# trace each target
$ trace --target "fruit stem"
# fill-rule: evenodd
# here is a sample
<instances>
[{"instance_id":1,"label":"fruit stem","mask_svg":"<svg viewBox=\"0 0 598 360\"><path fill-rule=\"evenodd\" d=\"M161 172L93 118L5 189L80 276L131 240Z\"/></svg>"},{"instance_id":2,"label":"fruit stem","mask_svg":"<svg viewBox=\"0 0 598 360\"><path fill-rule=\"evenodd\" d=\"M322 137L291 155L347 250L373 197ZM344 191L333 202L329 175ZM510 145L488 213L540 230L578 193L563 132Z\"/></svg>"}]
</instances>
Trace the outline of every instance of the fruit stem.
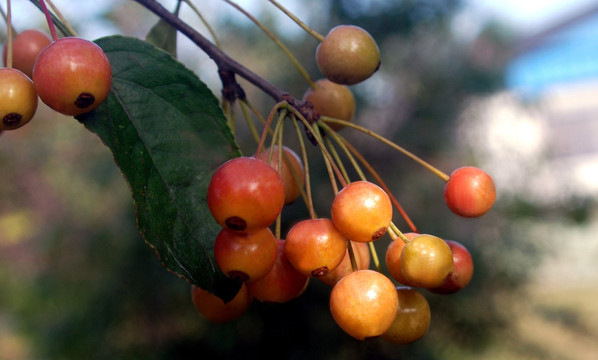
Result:
<instances>
[{"instance_id":1,"label":"fruit stem","mask_svg":"<svg viewBox=\"0 0 598 360\"><path fill-rule=\"evenodd\" d=\"M274 0L268 0L284 13L292 20L310 35L312 36L320 42L324 41L324 36L312 29L308 26L302 21L276 1Z\"/></svg>"},{"instance_id":2,"label":"fruit stem","mask_svg":"<svg viewBox=\"0 0 598 360\"><path fill-rule=\"evenodd\" d=\"M46 6L45 0L39 0L40 5L45 16L53 41L56 41L58 38L55 26L51 18L50 12L49 12L47 7Z\"/></svg>"},{"instance_id":3,"label":"fruit stem","mask_svg":"<svg viewBox=\"0 0 598 360\"><path fill-rule=\"evenodd\" d=\"M304 166L305 180L305 197L302 189L301 193L307 206L311 219L315 219L316 215L313 203L311 188L311 181L309 169L309 163L305 145L299 124L297 122L296 118L292 115L292 122L297 132L298 140L300 144L301 154Z\"/></svg>"},{"instance_id":4,"label":"fruit stem","mask_svg":"<svg viewBox=\"0 0 598 360\"><path fill-rule=\"evenodd\" d=\"M279 174L282 174L282 170L283 150L282 146L283 142L283 136L284 118L280 121L281 125L278 138L278 170ZM280 212L276 219L275 228L275 233L276 239L280 239L281 237L282 212ZM275 147L272 147L270 157L271 157ZM271 160L269 158L268 162L269 164Z\"/></svg>"},{"instance_id":5,"label":"fruit stem","mask_svg":"<svg viewBox=\"0 0 598 360\"><path fill-rule=\"evenodd\" d=\"M396 225L392 222L391 221L389 228L389 233L390 235L393 240L398 240L399 238L405 243L409 242L409 239L405 236L403 232L400 231Z\"/></svg>"},{"instance_id":6,"label":"fruit stem","mask_svg":"<svg viewBox=\"0 0 598 360\"><path fill-rule=\"evenodd\" d=\"M215 45L220 49L222 48L214 30L213 29L194 4L189 0L183 0L194 12L199 18L210 34L213 40Z\"/></svg>"},{"instance_id":7,"label":"fruit stem","mask_svg":"<svg viewBox=\"0 0 598 360\"><path fill-rule=\"evenodd\" d=\"M73 36L77 36L75 31L71 26L66 19L52 1L53 0L46 0L48 4L52 9L58 18L68 30L71 34Z\"/></svg>"},{"instance_id":8,"label":"fruit stem","mask_svg":"<svg viewBox=\"0 0 598 360\"><path fill-rule=\"evenodd\" d=\"M341 146L353 165L361 180L367 180L359 165L353 157L357 157L388 195L393 204L413 232L417 232L417 229L412 221L391 191L383 180L371 165L347 140L332 129L324 122L319 123L325 130L327 134L331 137Z\"/></svg>"},{"instance_id":9,"label":"fruit stem","mask_svg":"<svg viewBox=\"0 0 598 360\"><path fill-rule=\"evenodd\" d=\"M445 181L445 182L449 180L449 175L434 167L422 159L395 143L387 139L371 130L350 122L322 116L323 121L330 123L334 123L346 126L360 131L382 142L398 151L404 155L410 158L430 171Z\"/></svg>"},{"instance_id":10,"label":"fruit stem","mask_svg":"<svg viewBox=\"0 0 598 360\"><path fill-rule=\"evenodd\" d=\"M372 241L370 242L368 242L368 244L372 258L373 262L375 267L378 272L382 272L382 271L376 248L375 249L374 242Z\"/></svg>"},{"instance_id":11,"label":"fruit stem","mask_svg":"<svg viewBox=\"0 0 598 360\"><path fill-rule=\"evenodd\" d=\"M246 98L238 103L240 107L247 124L250 131L257 144L258 142L259 144L259 139L260 137L248 111L248 105L251 109L251 107L248 103Z\"/></svg>"},{"instance_id":12,"label":"fruit stem","mask_svg":"<svg viewBox=\"0 0 598 360\"><path fill-rule=\"evenodd\" d=\"M220 49L192 27L171 13L156 0L134 0L139 4L175 28L195 44L212 59L220 71L233 73L240 76L272 98L277 102L285 101L293 107L300 110L302 103L288 94L289 93L272 84L232 58Z\"/></svg>"},{"instance_id":13,"label":"fruit stem","mask_svg":"<svg viewBox=\"0 0 598 360\"><path fill-rule=\"evenodd\" d=\"M299 72L303 78L304 78L311 88L315 89L316 87L315 82L311 78L308 73L288 48L276 37L272 31L271 31L256 18L236 3L230 0L223 0L232 6L242 13L247 17L263 31L283 52Z\"/></svg>"},{"instance_id":14,"label":"fruit stem","mask_svg":"<svg viewBox=\"0 0 598 360\"><path fill-rule=\"evenodd\" d=\"M417 229L415 225L404 209L400 204L394 195L383 180L371 165L346 139L342 138L344 145L352 152L355 157L357 157L370 173L389 196L391 201L404 220L413 232L417 232Z\"/></svg>"},{"instance_id":15,"label":"fruit stem","mask_svg":"<svg viewBox=\"0 0 598 360\"><path fill-rule=\"evenodd\" d=\"M319 146L323 153L324 157L330 160L330 164L343 188L344 188L347 184L336 164L333 160L332 157L324 145L321 137L319 133L320 132L315 130L318 129L317 125L313 127L301 113L298 109L292 106L287 103L287 109L295 115L303 124L306 128L314 137L318 146Z\"/></svg>"},{"instance_id":16,"label":"fruit stem","mask_svg":"<svg viewBox=\"0 0 598 360\"><path fill-rule=\"evenodd\" d=\"M270 112L265 124L254 156L258 157L261 152L264 143L269 129L274 116L278 110L283 109L286 114L285 106L287 106L287 102L281 102L274 105L274 106Z\"/></svg>"},{"instance_id":17,"label":"fruit stem","mask_svg":"<svg viewBox=\"0 0 598 360\"><path fill-rule=\"evenodd\" d=\"M324 138L327 147L334 158L340 169L342 173L345 180L345 181L350 182L350 178L344 165L338 153L332 143L328 137ZM356 170L359 172L358 168Z\"/></svg>"},{"instance_id":18,"label":"fruit stem","mask_svg":"<svg viewBox=\"0 0 598 360\"><path fill-rule=\"evenodd\" d=\"M11 0L7 0L7 13L5 16L7 28L7 53L6 68L12 68L13 58L13 40L11 14Z\"/></svg>"},{"instance_id":19,"label":"fruit stem","mask_svg":"<svg viewBox=\"0 0 598 360\"><path fill-rule=\"evenodd\" d=\"M357 264L355 255L354 250L352 246L352 244L350 240L347 240L347 248L351 264L352 271L354 272L358 270L358 266Z\"/></svg>"}]
</instances>

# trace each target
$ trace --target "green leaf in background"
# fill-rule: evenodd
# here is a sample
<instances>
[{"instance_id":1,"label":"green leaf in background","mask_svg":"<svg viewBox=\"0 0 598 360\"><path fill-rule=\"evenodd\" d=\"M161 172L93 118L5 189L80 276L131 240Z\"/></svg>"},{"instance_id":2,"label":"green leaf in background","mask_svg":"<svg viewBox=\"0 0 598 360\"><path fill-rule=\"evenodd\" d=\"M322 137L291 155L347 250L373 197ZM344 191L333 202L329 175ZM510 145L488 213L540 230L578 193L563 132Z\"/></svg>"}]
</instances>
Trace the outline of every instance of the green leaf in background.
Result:
<instances>
[{"instance_id":1,"label":"green leaf in background","mask_svg":"<svg viewBox=\"0 0 598 360\"><path fill-rule=\"evenodd\" d=\"M211 176L217 167L228 159L239 156L240 152L228 127L217 99L198 77L167 53L141 40L120 36L112 36L95 41L104 49L112 65L113 81L111 93L105 102L95 110L76 118L99 137L112 152L116 162L130 186L137 212L138 227L145 240L155 251L166 268L200 287L213 291L223 299L230 299L240 286L221 273L213 257L213 244L220 227L213 219L207 206L206 195Z\"/></svg>"},{"instance_id":2,"label":"green leaf in background","mask_svg":"<svg viewBox=\"0 0 598 360\"><path fill-rule=\"evenodd\" d=\"M166 51L176 58L176 53L177 43L176 45L177 30L168 23L161 18L151 29L146 37L146 41ZM179 0L175 9L174 14L178 16L181 4L181 0Z\"/></svg>"}]
</instances>

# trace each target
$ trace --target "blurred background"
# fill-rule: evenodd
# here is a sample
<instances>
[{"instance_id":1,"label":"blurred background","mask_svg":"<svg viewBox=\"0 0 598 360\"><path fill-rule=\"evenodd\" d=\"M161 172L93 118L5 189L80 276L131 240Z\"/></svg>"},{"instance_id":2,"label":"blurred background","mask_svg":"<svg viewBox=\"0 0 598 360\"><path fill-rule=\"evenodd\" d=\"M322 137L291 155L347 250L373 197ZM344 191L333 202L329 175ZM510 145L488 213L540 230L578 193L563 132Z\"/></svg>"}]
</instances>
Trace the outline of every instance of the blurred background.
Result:
<instances>
[{"instance_id":1,"label":"blurred background","mask_svg":"<svg viewBox=\"0 0 598 360\"><path fill-rule=\"evenodd\" d=\"M329 287L313 280L303 296L283 305L254 304L247 315L228 325L212 325L201 318L191 304L189 284L166 271L136 230L134 209L128 188L106 147L74 119L60 116L42 106L30 124L0 137L0 359L191 359L195 358L380 359L587 359L598 352L598 310L593 304L597 294L598 217L596 203L598 167L598 5L595 1L428 0L424 1L342 0L285 0L281 3L323 35L335 24L349 23L365 27L377 41L382 51L382 69L363 84L352 87L359 105L354 121L383 134L447 172L465 164L479 166L494 176L498 197L492 212L476 220L458 218L445 207L440 180L417 164L362 135L345 128L343 132L381 174L421 231L461 242L471 250L476 270L469 287L450 297L423 292L433 311L429 334L414 344L399 346L376 340L358 342L339 330L328 310ZM221 0L195 1L216 32L226 52L268 80L300 98L308 86L280 51L249 21ZM133 1L108 0L76 2L54 0L81 37L92 39L117 33L143 38L158 19ZM266 1L238 1L274 31L316 79L321 76L313 60L317 43ZM220 85L213 63L184 37L178 36L178 57L219 95ZM42 14L26 0L14 0L12 17L17 31L32 27L47 30ZM312 165L320 214L325 214L332 196L322 163L316 159ZM273 102L244 82L249 99L266 115ZM185 4L180 16L206 35L206 29ZM254 146L241 122L237 133L244 152L250 154ZM285 210L300 217L308 214L299 202ZM375 243L382 257L390 239ZM171 11L176 1L161 1Z\"/></svg>"}]
</instances>

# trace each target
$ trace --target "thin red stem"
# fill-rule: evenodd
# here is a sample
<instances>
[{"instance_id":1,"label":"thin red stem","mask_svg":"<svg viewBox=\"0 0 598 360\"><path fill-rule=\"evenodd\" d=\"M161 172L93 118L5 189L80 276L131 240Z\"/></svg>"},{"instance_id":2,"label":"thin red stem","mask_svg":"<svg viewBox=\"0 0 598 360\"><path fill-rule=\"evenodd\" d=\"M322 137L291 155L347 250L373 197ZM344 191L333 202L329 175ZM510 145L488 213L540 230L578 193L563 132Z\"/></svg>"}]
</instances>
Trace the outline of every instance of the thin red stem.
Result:
<instances>
[{"instance_id":1,"label":"thin red stem","mask_svg":"<svg viewBox=\"0 0 598 360\"><path fill-rule=\"evenodd\" d=\"M45 0L40 0L40 5L45 16L48 24L49 30L52 38L55 42L58 38L57 33L49 11L46 5Z\"/></svg>"}]
</instances>

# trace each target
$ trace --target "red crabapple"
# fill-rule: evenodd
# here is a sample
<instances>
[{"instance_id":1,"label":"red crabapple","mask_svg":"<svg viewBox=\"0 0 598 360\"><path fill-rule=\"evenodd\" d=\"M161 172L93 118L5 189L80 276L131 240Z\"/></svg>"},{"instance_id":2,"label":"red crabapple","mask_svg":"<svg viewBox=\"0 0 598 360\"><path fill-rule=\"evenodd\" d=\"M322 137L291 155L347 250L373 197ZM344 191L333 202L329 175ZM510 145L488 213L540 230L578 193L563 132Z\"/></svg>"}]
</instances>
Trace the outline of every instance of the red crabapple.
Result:
<instances>
[{"instance_id":1,"label":"red crabapple","mask_svg":"<svg viewBox=\"0 0 598 360\"><path fill-rule=\"evenodd\" d=\"M38 56L33 69L32 78L36 91L43 102L51 108L62 114L74 116L89 112L101 104L108 96L112 82L112 74L110 62L101 48L93 42L77 37L65 37L56 40L42 50Z\"/></svg>"},{"instance_id":2,"label":"red crabapple","mask_svg":"<svg viewBox=\"0 0 598 360\"><path fill-rule=\"evenodd\" d=\"M252 157L239 157L230 160L221 165L214 174L208 187L207 200L208 206L214 218L221 226L235 231L250 232L270 226L274 222L284 206L285 191L283 182L277 171L263 161Z\"/></svg>"},{"instance_id":3,"label":"red crabapple","mask_svg":"<svg viewBox=\"0 0 598 360\"><path fill-rule=\"evenodd\" d=\"M474 266L473 265L473 261L471 255L465 246L455 241L449 240L445 240L451 249L453 256L454 268L453 272L446 282L442 285L440 287L428 289L429 291L440 294L452 294L460 290L469 284L473 275Z\"/></svg>"},{"instance_id":4,"label":"red crabapple","mask_svg":"<svg viewBox=\"0 0 598 360\"><path fill-rule=\"evenodd\" d=\"M448 180L445 185L444 192L445 201L450 210L456 214L465 217L479 217L489 211L494 203L496 196L496 190L492 178L485 172L478 168L469 166L459 168L452 172Z\"/></svg>"},{"instance_id":5,"label":"red crabapple","mask_svg":"<svg viewBox=\"0 0 598 360\"><path fill-rule=\"evenodd\" d=\"M51 43L51 39L44 33L35 29L28 29L21 32L13 39L12 48L12 66L21 71L30 78L32 78L33 67L38 55L43 49ZM5 44L3 51L3 61L6 66L7 60L8 48Z\"/></svg>"}]
</instances>

